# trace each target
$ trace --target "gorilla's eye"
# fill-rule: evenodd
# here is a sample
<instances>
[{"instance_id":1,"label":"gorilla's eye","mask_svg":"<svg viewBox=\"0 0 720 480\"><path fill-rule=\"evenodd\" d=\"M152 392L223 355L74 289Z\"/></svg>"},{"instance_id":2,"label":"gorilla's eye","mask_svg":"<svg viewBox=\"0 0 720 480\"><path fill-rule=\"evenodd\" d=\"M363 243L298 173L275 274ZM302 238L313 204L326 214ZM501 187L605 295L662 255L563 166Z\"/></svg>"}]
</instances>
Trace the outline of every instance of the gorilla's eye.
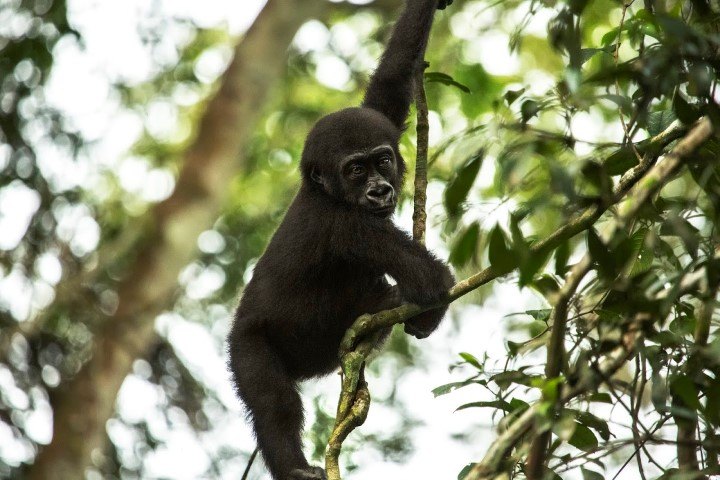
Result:
<instances>
[{"instance_id":1,"label":"gorilla's eye","mask_svg":"<svg viewBox=\"0 0 720 480\"><path fill-rule=\"evenodd\" d=\"M356 163L351 165L349 172L351 175L358 176L363 175L365 172L365 168L360 164Z\"/></svg>"},{"instance_id":2,"label":"gorilla's eye","mask_svg":"<svg viewBox=\"0 0 720 480\"><path fill-rule=\"evenodd\" d=\"M391 159L390 155L386 154L382 156L381 156L378 161L378 165L382 167L386 167L390 165L391 161Z\"/></svg>"}]
</instances>

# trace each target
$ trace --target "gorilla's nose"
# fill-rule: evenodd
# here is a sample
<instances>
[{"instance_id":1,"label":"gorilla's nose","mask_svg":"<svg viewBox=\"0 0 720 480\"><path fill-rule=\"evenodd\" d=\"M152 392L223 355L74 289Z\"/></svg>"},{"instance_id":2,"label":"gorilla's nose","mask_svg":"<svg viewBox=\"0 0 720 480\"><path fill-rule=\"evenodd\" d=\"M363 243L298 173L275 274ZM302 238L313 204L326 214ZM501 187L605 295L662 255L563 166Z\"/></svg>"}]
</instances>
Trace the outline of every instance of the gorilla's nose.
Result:
<instances>
[{"instance_id":1,"label":"gorilla's nose","mask_svg":"<svg viewBox=\"0 0 720 480\"><path fill-rule=\"evenodd\" d=\"M367 198L373 203L382 206L386 205L391 203L393 192L393 188L388 184L378 184L368 189L366 193Z\"/></svg>"}]
</instances>

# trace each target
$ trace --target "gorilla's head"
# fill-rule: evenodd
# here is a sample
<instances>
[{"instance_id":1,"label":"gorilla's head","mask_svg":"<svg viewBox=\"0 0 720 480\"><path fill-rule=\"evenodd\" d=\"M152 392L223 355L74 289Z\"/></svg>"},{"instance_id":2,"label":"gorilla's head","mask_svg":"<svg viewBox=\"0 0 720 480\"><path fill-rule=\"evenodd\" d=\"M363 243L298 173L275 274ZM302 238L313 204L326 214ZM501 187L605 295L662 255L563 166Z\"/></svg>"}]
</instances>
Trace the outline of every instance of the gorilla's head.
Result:
<instances>
[{"instance_id":1,"label":"gorilla's head","mask_svg":"<svg viewBox=\"0 0 720 480\"><path fill-rule=\"evenodd\" d=\"M315 125L307 137L302 156L301 167L304 183L348 204L358 206L380 216L387 217L394 211L405 170L405 164L398 150L398 140L402 132L382 114L370 108L348 108L321 118Z\"/></svg>"}]
</instances>

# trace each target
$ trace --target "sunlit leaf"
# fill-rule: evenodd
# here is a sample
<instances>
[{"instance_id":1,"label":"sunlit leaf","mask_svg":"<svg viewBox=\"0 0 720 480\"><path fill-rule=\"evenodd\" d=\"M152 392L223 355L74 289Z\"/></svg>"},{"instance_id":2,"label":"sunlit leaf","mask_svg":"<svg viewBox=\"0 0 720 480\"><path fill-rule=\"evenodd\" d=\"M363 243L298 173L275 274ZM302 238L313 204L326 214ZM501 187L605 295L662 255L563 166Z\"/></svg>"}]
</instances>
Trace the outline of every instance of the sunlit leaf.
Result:
<instances>
[{"instance_id":1,"label":"sunlit leaf","mask_svg":"<svg viewBox=\"0 0 720 480\"><path fill-rule=\"evenodd\" d=\"M426 82L431 83L435 82L454 87L466 93L470 93L470 89L466 86L458 82L454 78L447 74L440 72L425 72L424 77Z\"/></svg>"}]
</instances>

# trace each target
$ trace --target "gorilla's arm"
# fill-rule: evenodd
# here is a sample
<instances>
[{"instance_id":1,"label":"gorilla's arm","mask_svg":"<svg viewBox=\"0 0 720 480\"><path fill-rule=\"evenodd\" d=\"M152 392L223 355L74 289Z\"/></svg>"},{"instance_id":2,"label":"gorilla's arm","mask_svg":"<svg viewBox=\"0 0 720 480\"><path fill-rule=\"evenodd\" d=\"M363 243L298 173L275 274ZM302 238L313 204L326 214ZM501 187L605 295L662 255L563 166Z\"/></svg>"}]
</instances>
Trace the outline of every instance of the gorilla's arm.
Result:
<instances>
[{"instance_id":1,"label":"gorilla's arm","mask_svg":"<svg viewBox=\"0 0 720 480\"><path fill-rule=\"evenodd\" d=\"M343 227L334 232L332 244L337 255L352 263L365 266L388 274L396 280L399 293L404 301L421 305L433 305L443 300L454 283L454 278L446 264L438 259L422 245L412 239L389 220L359 213L342 223ZM406 323L406 331L420 338L426 337L437 327L447 308L442 307L422 314Z\"/></svg>"},{"instance_id":2,"label":"gorilla's arm","mask_svg":"<svg viewBox=\"0 0 720 480\"><path fill-rule=\"evenodd\" d=\"M423 59L431 27L435 8L443 8L453 0L406 0L405 8L396 25L378 67L372 76L362 105L379 111L389 118L397 127L402 128L407 117L413 96L413 78L419 64Z\"/></svg>"}]
</instances>

